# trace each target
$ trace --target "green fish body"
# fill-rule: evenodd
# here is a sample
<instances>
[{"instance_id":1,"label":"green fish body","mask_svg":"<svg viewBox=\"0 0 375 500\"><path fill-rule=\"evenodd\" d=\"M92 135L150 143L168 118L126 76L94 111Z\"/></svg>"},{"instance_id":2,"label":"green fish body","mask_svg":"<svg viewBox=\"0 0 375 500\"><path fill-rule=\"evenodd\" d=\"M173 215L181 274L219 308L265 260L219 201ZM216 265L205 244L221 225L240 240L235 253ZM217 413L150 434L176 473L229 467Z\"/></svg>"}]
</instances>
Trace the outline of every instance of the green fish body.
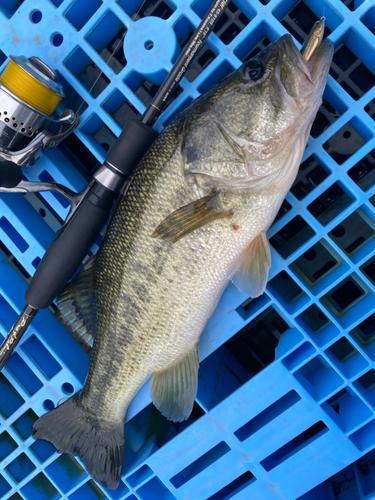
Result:
<instances>
[{"instance_id":1,"label":"green fish body","mask_svg":"<svg viewBox=\"0 0 375 500\"><path fill-rule=\"evenodd\" d=\"M233 281L239 289L254 297L264 292L270 265L270 250L266 234L297 173L313 120L320 105L333 51L331 42L326 41L307 64L287 34L187 108L160 136L138 166L128 189L116 207L97 258L65 290L58 301L62 314L76 321L76 329L96 338L88 374L82 390L58 407L40 418L33 426L33 437L50 441L59 451L79 455L91 476L106 487L116 488L121 478L124 449L124 420L129 403L152 373L151 395L155 405L169 420L182 421L190 416L197 390L199 364L197 346L202 332L229 281Z\"/></svg>"}]
</instances>

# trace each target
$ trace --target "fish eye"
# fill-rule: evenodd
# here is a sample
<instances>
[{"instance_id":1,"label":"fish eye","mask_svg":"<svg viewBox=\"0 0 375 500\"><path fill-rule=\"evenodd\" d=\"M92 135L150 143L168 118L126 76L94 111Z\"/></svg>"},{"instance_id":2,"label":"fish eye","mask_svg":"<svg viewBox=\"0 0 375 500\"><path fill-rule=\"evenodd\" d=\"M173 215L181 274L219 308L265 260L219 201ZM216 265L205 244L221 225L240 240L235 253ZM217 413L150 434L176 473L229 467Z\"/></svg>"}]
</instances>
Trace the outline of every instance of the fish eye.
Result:
<instances>
[{"instance_id":1,"label":"fish eye","mask_svg":"<svg viewBox=\"0 0 375 500\"><path fill-rule=\"evenodd\" d=\"M263 75L264 73L264 66L258 61L254 60L250 60L247 65L246 70L246 75L250 80L255 81L259 80Z\"/></svg>"}]
</instances>

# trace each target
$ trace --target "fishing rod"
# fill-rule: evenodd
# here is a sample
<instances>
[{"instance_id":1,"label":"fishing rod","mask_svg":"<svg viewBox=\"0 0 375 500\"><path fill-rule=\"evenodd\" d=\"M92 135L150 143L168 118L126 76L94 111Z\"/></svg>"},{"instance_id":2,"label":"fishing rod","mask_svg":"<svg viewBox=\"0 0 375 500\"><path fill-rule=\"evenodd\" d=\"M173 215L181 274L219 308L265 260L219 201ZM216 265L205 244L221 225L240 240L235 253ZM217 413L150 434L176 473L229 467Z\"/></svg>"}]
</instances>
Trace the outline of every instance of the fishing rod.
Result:
<instances>
[{"instance_id":1,"label":"fishing rod","mask_svg":"<svg viewBox=\"0 0 375 500\"><path fill-rule=\"evenodd\" d=\"M0 347L0 372L38 311L48 307L59 294L77 269L95 241L107 220L114 202L125 184L130 179L134 169L156 138L158 134L152 127L160 115L167 101L184 75L193 57L211 32L216 21L230 0L215 0L177 60L169 74L140 120L130 120L125 126L106 158L104 163L95 173L92 180L82 192L75 193L58 184L22 181L22 172L19 167L18 174L7 180L0 191L13 192L57 191L67 197L71 204L71 209L62 227L56 234L43 257L25 293L26 305Z\"/></svg>"}]
</instances>

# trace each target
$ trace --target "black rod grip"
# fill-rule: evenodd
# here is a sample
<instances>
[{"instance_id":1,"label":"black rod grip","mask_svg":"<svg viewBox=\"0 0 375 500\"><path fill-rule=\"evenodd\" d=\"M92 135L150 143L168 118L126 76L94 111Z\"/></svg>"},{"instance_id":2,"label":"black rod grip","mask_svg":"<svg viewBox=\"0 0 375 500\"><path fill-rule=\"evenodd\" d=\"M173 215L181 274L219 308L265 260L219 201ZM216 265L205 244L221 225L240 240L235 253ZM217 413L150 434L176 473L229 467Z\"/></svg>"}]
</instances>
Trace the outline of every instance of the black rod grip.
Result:
<instances>
[{"instance_id":1,"label":"black rod grip","mask_svg":"<svg viewBox=\"0 0 375 500\"><path fill-rule=\"evenodd\" d=\"M104 200L96 196L91 189L69 221L57 232L41 261L29 285L25 295L27 303L37 309L47 308L60 293L80 264L97 238L101 230L108 218L115 194L111 194ZM112 201L109 197L113 196Z\"/></svg>"},{"instance_id":2,"label":"black rod grip","mask_svg":"<svg viewBox=\"0 0 375 500\"><path fill-rule=\"evenodd\" d=\"M120 135L106 157L106 162L112 165L123 173L128 178L153 142L158 134L153 128L137 120L129 120L125 125Z\"/></svg>"}]
</instances>

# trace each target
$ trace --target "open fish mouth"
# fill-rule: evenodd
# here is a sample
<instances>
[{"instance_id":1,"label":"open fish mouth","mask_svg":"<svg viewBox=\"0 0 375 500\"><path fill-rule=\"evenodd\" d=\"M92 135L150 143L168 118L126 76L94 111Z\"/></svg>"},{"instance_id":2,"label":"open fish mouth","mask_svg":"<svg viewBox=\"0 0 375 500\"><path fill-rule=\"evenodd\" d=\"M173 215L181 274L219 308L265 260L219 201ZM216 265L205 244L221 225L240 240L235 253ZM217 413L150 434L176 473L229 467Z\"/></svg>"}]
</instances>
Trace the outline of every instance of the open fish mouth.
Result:
<instances>
[{"instance_id":1,"label":"open fish mouth","mask_svg":"<svg viewBox=\"0 0 375 500\"><path fill-rule=\"evenodd\" d=\"M307 76L309 80L312 80L309 67L304 58L302 54L298 49L294 43L292 36L289 34L281 36L277 43L279 53L282 57L286 57L299 69Z\"/></svg>"},{"instance_id":2,"label":"open fish mouth","mask_svg":"<svg viewBox=\"0 0 375 500\"><path fill-rule=\"evenodd\" d=\"M311 57L307 63L303 56L294 43L291 34L285 34L276 42L281 51L288 55L289 58L294 61L297 66L315 83L320 76L324 71L325 69L329 68L333 54L334 49L334 45L332 41L328 39L323 40L319 47Z\"/></svg>"},{"instance_id":3,"label":"open fish mouth","mask_svg":"<svg viewBox=\"0 0 375 500\"><path fill-rule=\"evenodd\" d=\"M332 41L327 39L322 42L307 63L303 56L294 43L291 35L288 34L281 37L275 44L274 51L277 51L277 68L276 75L289 96L298 99L306 97L312 94L319 93L325 85L331 61L333 56L334 46Z\"/></svg>"},{"instance_id":4,"label":"open fish mouth","mask_svg":"<svg viewBox=\"0 0 375 500\"><path fill-rule=\"evenodd\" d=\"M328 73L332 59L334 51L334 45L332 41L328 39L322 41L320 46L312 57L310 61L306 64L309 69L312 79L315 85L321 86L325 86Z\"/></svg>"}]
</instances>

